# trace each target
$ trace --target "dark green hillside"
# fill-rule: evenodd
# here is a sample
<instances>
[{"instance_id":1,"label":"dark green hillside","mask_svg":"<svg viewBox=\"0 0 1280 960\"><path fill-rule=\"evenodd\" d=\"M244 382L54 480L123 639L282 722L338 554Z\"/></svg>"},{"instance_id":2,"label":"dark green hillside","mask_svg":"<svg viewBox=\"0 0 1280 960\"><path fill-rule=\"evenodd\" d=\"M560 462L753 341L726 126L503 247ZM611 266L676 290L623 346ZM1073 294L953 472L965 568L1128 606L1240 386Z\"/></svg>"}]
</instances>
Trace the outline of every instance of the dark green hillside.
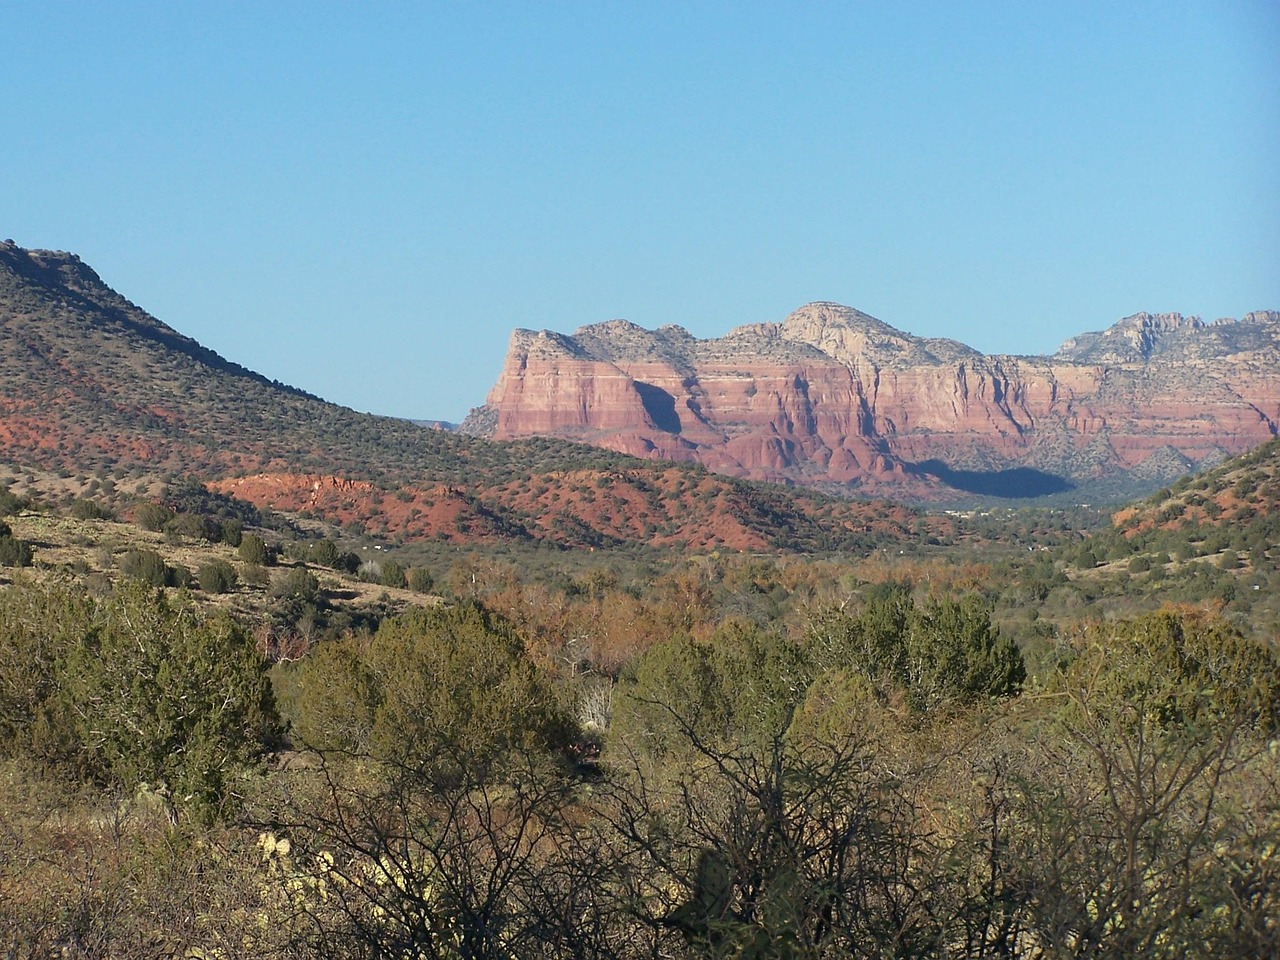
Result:
<instances>
[{"instance_id":1,"label":"dark green hillside","mask_svg":"<svg viewBox=\"0 0 1280 960\"><path fill-rule=\"evenodd\" d=\"M252 499L256 507L305 512L390 539L519 540L574 546L622 546L650 542L658 533L673 545L792 550L866 548L870 540L910 535L920 523L917 514L721 478L682 468L689 484L676 480L671 465L638 460L587 446L545 438L496 443L399 420L359 413L254 374L182 335L121 296L71 253L28 250L0 243L0 461L22 470L137 478L171 474L211 481L251 475L269 478ZM654 496L663 501L665 486L682 487L681 499L655 503L643 519L631 516L626 505ZM310 495L319 484L341 485L343 495L324 505ZM920 526L921 537L935 535L948 524ZM578 493L562 490L570 480Z\"/></svg>"},{"instance_id":2,"label":"dark green hillside","mask_svg":"<svg viewBox=\"0 0 1280 960\"><path fill-rule=\"evenodd\" d=\"M1167 604L1187 604L1218 609L1245 632L1273 638L1280 634L1280 440L1272 440L1203 474L1185 477L1147 499L1118 511L1109 527L1075 544L1034 558L1038 561L1022 571L1008 593L1024 599L1038 589L1044 617L1133 613Z\"/></svg>"},{"instance_id":3,"label":"dark green hillside","mask_svg":"<svg viewBox=\"0 0 1280 960\"><path fill-rule=\"evenodd\" d=\"M73 254L28 250L0 244L0 442L7 459L76 470L123 464L210 474L266 468L335 473L350 472L393 480L430 475L442 482L499 481L526 471L614 465L622 458L564 443L534 442L507 451L454 434L395 419L357 413L253 373L180 334L116 293Z\"/></svg>"}]
</instances>

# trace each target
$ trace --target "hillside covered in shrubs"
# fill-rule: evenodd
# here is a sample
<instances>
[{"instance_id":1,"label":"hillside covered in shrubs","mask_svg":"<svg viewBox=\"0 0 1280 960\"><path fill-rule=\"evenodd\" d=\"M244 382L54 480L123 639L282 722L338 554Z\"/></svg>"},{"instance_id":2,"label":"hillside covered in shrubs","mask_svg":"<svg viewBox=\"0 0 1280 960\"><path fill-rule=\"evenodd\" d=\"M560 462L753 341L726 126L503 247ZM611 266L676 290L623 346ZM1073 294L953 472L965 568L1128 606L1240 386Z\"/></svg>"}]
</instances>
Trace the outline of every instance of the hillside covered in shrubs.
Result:
<instances>
[{"instance_id":1,"label":"hillside covered in shrubs","mask_svg":"<svg viewBox=\"0 0 1280 960\"><path fill-rule=\"evenodd\" d=\"M1269 530L1272 447L1119 514L1113 527L1084 537L1058 514L955 518L958 539L839 554L756 555L722 550L677 555L388 548L178 483L153 499L71 498L57 504L8 489L3 523L30 556L0 568L0 937L22 956L449 957L1267 957L1280 946L1280 792L1275 755L1280 709L1280 656L1264 603L1141 593L1151 569L1205 563L1251 598L1250 579L1276 576ZM1222 544L1206 521L1172 525L1196 509L1224 521ZM1179 518L1149 522L1190 497Z\"/></svg>"}]
</instances>

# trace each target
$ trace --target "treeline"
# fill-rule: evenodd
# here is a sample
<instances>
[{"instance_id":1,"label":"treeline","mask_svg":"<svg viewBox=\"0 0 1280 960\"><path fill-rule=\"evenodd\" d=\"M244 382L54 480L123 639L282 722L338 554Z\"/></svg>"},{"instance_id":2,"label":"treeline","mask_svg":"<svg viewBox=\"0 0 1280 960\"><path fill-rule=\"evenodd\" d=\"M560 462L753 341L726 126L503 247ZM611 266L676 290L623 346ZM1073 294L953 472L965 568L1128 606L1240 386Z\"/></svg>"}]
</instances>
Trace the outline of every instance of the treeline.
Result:
<instances>
[{"instance_id":1,"label":"treeline","mask_svg":"<svg viewBox=\"0 0 1280 960\"><path fill-rule=\"evenodd\" d=\"M1052 667L1034 677L977 595L918 599L892 583L867 592L859 603L816 608L791 635L744 618L694 632L675 626L609 673L532 642L517 622L474 599L385 619L374 633L323 641L299 662L269 666L236 623L136 582L94 598L69 585L21 583L0 593L0 933L16 956L774 958L883 957L1206 957L1274 955L1280 944L1280 777L1274 753L1280 713L1280 654L1205 613L1170 610L1095 626L1058 645Z\"/></svg>"}]
</instances>

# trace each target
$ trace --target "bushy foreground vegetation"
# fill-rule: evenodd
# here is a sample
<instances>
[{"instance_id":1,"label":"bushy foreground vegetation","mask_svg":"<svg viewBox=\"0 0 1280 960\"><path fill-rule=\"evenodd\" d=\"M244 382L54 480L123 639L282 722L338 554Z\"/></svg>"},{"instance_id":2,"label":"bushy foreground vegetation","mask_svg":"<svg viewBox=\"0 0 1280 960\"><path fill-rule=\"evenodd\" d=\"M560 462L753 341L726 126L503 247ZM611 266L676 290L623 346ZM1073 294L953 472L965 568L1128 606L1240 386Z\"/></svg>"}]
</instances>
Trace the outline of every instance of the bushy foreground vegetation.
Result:
<instances>
[{"instance_id":1,"label":"bushy foreground vegetation","mask_svg":"<svg viewBox=\"0 0 1280 960\"><path fill-rule=\"evenodd\" d=\"M22 580L0 593L0 932L11 956L188 957L779 957L1208 957L1273 955L1280 946L1279 655L1211 613L1172 609L1093 626L1055 644L1046 668L1030 675L1018 647L993 626L989 608L976 595L922 599L890 583L853 604L816 606L790 629L740 616L709 630L677 626L603 670L534 642L518 622L473 599L385 619L375 633L321 641L300 661L269 667L240 626L171 592L130 581L97 598L66 584Z\"/></svg>"},{"instance_id":2,"label":"bushy foreground vegetation","mask_svg":"<svg viewBox=\"0 0 1280 960\"><path fill-rule=\"evenodd\" d=\"M280 727L265 666L246 632L227 616L201 617L191 605L135 581L125 583L103 599L66 584L28 584L0 592L0 737L14 760L39 760L52 770L80 782L130 791L145 786L175 811L180 805L203 821L216 816L236 800L235 777L276 743Z\"/></svg>"}]
</instances>

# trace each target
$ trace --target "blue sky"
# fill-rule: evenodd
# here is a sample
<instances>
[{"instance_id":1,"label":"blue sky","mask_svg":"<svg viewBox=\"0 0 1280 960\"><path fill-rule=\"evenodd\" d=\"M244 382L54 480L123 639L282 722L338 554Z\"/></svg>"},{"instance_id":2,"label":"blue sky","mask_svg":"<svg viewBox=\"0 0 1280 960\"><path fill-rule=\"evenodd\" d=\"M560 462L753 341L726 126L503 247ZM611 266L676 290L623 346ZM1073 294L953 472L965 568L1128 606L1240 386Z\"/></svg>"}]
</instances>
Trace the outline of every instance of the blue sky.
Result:
<instances>
[{"instance_id":1,"label":"blue sky","mask_svg":"<svg viewBox=\"0 0 1280 960\"><path fill-rule=\"evenodd\" d=\"M987 352L1049 353L1068 337L1144 309L1223 317L1280 305L1280 6L1272 0L1171 3L660 3L0 3L0 237L76 252L120 292L171 325L245 366L362 411L458 421L495 381L513 327L563 330L620 316L650 328L675 322L706 338L744 323L781 319L808 300L839 300L917 335L955 337Z\"/></svg>"}]
</instances>

